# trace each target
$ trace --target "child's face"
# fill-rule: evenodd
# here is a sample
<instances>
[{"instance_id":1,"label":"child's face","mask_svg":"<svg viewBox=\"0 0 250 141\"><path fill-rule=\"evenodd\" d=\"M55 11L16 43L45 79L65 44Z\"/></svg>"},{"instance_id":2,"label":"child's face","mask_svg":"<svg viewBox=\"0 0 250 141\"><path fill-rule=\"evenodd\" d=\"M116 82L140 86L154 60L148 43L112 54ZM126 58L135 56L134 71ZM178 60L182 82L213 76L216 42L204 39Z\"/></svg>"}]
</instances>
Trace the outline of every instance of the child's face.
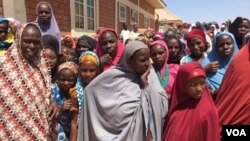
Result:
<instances>
[{"instance_id":1,"label":"child's face","mask_svg":"<svg viewBox=\"0 0 250 141\"><path fill-rule=\"evenodd\" d=\"M52 50L48 48L45 48L45 55L48 63L48 67L50 68L54 68L57 64L57 58L56 53Z\"/></svg>"},{"instance_id":2,"label":"child's face","mask_svg":"<svg viewBox=\"0 0 250 141\"><path fill-rule=\"evenodd\" d=\"M64 41L64 45L70 48L72 48L72 42L69 38L65 38Z\"/></svg>"},{"instance_id":3,"label":"child's face","mask_svg":"<svg viewBox=\"0 0 250 141\"><path fill-rule=\"evenodd\" d=\"M196 77L188 81L187 86L186 84L186 88L188 95L189 95L194 98L197 99L201 98L202 95L205 90L205 86L206 86L205 82L205 78L201 77Z\"/></svg>"},{"instance_id":4,"label":"child's face","mask_svg":"<svg viewBox=\"0 0 250 141\"><path fill-rule=\"evenodd\" d=\"M190 50L192 55L196 58L198 58L202 56L205 50L206 46L206 45L201 39L197 37L193 37L188 43L188 46Z\"/></svg>"},{"instance_id":5,"label":"child's face","mask_svg":"<svg viewBox=\"0 0 250 141\"><path fill-rule=\"evenodd\" d=\"M3 22L1 23L0 24L0 41L2 41L6 40L8 32L8 22Z\"/></svg>"},{"instance_id":6,"label":"child's face","mask_svg":"<svg viewBox=\"0 0 250 141\"><path fill-rule=\"evenodd\" d=\"M74 87L76 83L76 78L77 78L73 71L68 69L63 69L59 71L58 76L58 86L61 91L68 92L70 88Z\"/></svg>"},{"instance_id":7,"label":"child's face","mask_svg":"<svg viewBox=\"0 0 250 141\"><path fill-rule=\"evenodd\" d=\"M89 83L96 77L98 70L97 65L94 63L90 61L85 61L79 64L79 74L82 80L84 80L84 83L88 84Z\"/></svg>"}]
</instances>

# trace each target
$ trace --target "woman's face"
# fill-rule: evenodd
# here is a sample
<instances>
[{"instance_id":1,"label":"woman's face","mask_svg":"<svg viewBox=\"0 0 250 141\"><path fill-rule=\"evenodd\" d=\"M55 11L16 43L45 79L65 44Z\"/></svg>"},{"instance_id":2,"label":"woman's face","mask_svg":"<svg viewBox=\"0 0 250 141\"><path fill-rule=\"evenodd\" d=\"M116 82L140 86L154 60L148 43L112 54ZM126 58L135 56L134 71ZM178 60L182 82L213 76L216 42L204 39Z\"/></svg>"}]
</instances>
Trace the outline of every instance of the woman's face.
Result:
<instances>
[{"instance_id":1,"label":"woman's face","mask_svg":"<svg viewBox=\"0 0 250 141\"><path fill-rule=\"evenodd\" d=\"M23 31L22 35L21 36L21 51L24 57L28 60L33 62L33 60L39 56L39 52L40 52L42 48L41 39L41 34L38 28L34 25L28 25Z\"/></svg>"},{"instance_id":2,"label":"woman's face","mask_svg":"<svg viewBox=\"0 0 250 141\"><path fill-rule=\"evenodd\" d=\"M42 4L40 4L38 8L38 16L39 20L43 22L43 23L47 23L50 22L51 16L51 10L49 6L50 5L48 5L44 3Z\"/></svg>"},{"instance_id":3,"label":"woman's face","mask_svg":"<svg viewBox=\"0 0 250 141\"><path fill-rule=\"evenodd\" d=\"M80 57L81 53L82 53L89 50L89 48L85 40L84 39L80 39L78 42L77 46L76 47L76 52Z\"/></svg>"},{"instance_id":4,"label":"woman's face","mask_svg":"<svg viewBox=\"0 0 250 141\"><path fill-rule=\"evenodd\" d=\"M98 66L94 63L91 61L85 61L79 64L79 75L84 82L84 83L88 84L97 76L98 70Z\"/></svg>"},{"instance_id":5,"label":"woman's face","mask_svg":"<svg viewBox=\"0 0 250 141\"><path fill-rule=\"evenodd\" d=\"M158 68L162 68L164 66L166 59L167 56L165 48L158 44L154 45L151 49L150 55L154 63Z\"/></svg>"},{"instance_id":6,"label":"woman's face","mask_svg":"<svg viewBox=\"0 0 250 141\"><path fill-rule=\"evenodd\" d=\"M179 43L177 39L173 38L174 39L170 39L168 43L167 43L169 51L169 57L172 58L177 57L180 52L180 47Z\"/></svg>"},{"instance_id":7,"label":"woman's face","mask_svg":"<svg viewBox=\"0 0 250 141\"><path fill-rule=\"evenodd\" d=\"M200 58L203 54L205 50L206 46L204 42L199 38L198 37L194 37L188 42L188 46L190 50L192 55L193 55L194 58Z\"/></svg>"},{"instance_id":8,"label":"woman's face","mask_svg":"<svg viewBox=\"0 0 250 141\"><path fill-rule=\"evenodd\" d=\"M4 22L0 23L0 41L2 41L6 40L8 32L8 27L9 29L8 24L8 22Z\"/></svg>"},{"instance_id":9,"label":"woman's face","mask_svg":"<svg viewBox=\"0 0 250 141\"><path fill-rule=\"evenodd\" d=\"M136 73L140 74L140 75L146 72L149 66L150 66L150 62L149 57L150 59L150 53L148 48L144 48L142 49L141 49L135 52L131 58L130 58L128 62L130 66L133 70Z\"/></svg>"},{"instance_id":10,"label":"woman's face","mask_svg":"<svg viewBox=\"0 0 250 141\"><path fill-rule=\"evenodd\" d=\"M234 43L232 38L228 35L222 35L218 37L216 44L216 49L220 57L225 58L226 58L232 55L234 48Z\"/></svg>"},{"instance_id":11,"label":"woman's face","mask_svg":"<svg viewBox=\"0 0 250 141\"><path fill-rule=\"evenodd\" d=\"M63 69L59 71L58 76L58 87L59 87L61 91L66 92L68 92L70 88L74 87L76 83L76 76L74 72L72 70L68 69Z\"/></svg>"},{"instance_id":12,"label":"woman's face","mask_svg":"<svg viewBox=\"0 0 250 141\"><path fill-rule=\"evenodd\" d=\"M186 90L189 96L194 97L192 98L197 99L201 98L201 97L205 90L206 86L205 82L205 78L201 77L196 77L188 81L186 86Z\"/></svg>"},{"instance_id":13,"label":"woman's face","mask_svg":"<svg viewBox=\"0 0 250 141\"><path fill-rule=\"evenodd\" d=\"M118 43L117 41L118 39L116 35L116 34L111 31L106 31L108 32L103 33L100 39L101 47L102 50L104 54L108 54L113 57L115 57L116 56Z\"/></svg>"},{"instance_id":14,"label":"woman's face","mask_svg":"<svg viewBox=\"0 0 250 141\"><path fill-rule=\"evenodd\" d=\"M70 39L71 38L65 38L64 41L64 45L70 48L72 48L73 43L72 42Z\"/></svg>"},{"instance_id":15,"label":"woman's face","mask_svg":"<svg viewBox=\"0 0 250 141\"><path fill-rule=\"evenodd\" d=\"M56 53L52 50L49 48L45 48L44 52L45 50L45 54L47 61L48 67L52 69L56 67L57 63L57 58L58 60Z\"/></svg>"},{"instance_id":16,"label":"woman's face","mask_svg":"<svg viewBox=\"0 0 250 141\"><path fill-rule=\"evenodd\" d=\"M237 29L237 35L239 38L243 38L250 30L250 24L249 26L250 23L246 20L242 20L242 21L239 25Z\"/></svg>"}]
</instances>

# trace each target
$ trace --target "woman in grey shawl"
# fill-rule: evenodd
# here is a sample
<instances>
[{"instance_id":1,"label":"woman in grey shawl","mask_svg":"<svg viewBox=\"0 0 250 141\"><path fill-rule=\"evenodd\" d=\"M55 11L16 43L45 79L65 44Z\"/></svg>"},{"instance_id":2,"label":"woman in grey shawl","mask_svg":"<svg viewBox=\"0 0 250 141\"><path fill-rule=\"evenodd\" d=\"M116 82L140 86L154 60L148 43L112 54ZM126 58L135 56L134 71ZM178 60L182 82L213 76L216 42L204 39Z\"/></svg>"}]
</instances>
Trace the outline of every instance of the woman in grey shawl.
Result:
<instances>
[{"instance_id":1,"label":"woman in grey shawl","mask_svg":"<svg viewBox=\"0 0 250 141\"><path fill-rule=\"evenodd\" d=\"M162 129L164 123L164 119L168 110L168 98L165 92L159 82L156 74L151 66L150 67L149 56L150 56L148 47L140 41L132 41L126 45L126 47L117 65L113 68L104 72L93 80L86 88L85 91L84 107L81 112L78 129L78 140L81 141L144 141L146 140L161 141Z\"/></svg>"}]
</instances>

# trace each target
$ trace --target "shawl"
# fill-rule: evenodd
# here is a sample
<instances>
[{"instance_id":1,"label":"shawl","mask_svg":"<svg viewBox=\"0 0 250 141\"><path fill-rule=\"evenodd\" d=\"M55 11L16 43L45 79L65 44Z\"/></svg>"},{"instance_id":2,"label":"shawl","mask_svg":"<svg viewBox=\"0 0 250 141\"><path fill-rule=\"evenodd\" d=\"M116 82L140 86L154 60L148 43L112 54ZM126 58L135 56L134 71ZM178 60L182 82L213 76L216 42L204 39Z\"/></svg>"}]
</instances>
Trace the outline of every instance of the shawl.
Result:
<instances>
[{"instance_id":1,"label":"shawl","mask_svg":"<svg viewBox=\"0 0 250 141\"><path fill-rule=\"evenodd\" d=\"M131 41L127 45L119 62L116 67L110 69L104 72L94 79L85 89L84 110L81 111L78 133L78 140L83 141L92 141L96 140L101 141L146 141L146 132L151 131L153 140L156 141L161 141L162 128L164 121L164 117L166 116L168 109L168 99L164 90L163 90L153 69L151 67L148 79L149 85L145 88L141 88L139 85L139 76L131 70L127 62L136 51L143 48L148 48L146 45L139 41Z\"/></svg>"},{"instance_id":2,"label":"shawl","mask_svg":"<svg viewBox=\"0 0 250 141\"><path fill-rule=\"evenodd\" d=\"M112 67L113 66L114 66L118 63L119 59L121 56L123 52L124 48L124 47L121 41L117 39L117 51L116 55L113 59L111 63L112 64L106 65L104 66L104 70L106 70ZM96 53L99 58L103 56L104 54L101 48L101 38L104 33L108 31L114 32L117 37L119 36L117 34L113 29L109 28L103 28L98 35L98 40L96 49Z\"/></svg>"},{"instance_id":3,"label":"shawl","mask_svg":"<svg viewBox=\"0 0 250 141\"><path fill-rule=\"evenodd\" d=\"M225 74L221 85L216 98L215 103L218 110L219 115L220 119L220 124L225 125L225 124L234 125L250 125L250 94L250 89L249 85L250 83L250 79L248 78L250 70L250 41L246 45L242 47L240 51L236 54L229 66L226 73Z\"/></svg>"},{"instance_id":4,"label":"shawl","mask_svg":"<svg viewBox=\"0 0 250 141\"><path fill-rule=\"evenodd\" d=\"M42 50L38 57L34 61L35 66L33 65L31 66L27 60L23 56L21 52L21 46L23 30L26 26L34 23L29 23L21 27L17 32L17 37L15 41L11 47L6 51L4 55L0 57L0 120L1 118L0 127L0 134L1 132L0 140L49 140L50 128L49 124L47 120L48 115L47 114L50 97L50 76L46 64Z\"/></svg>"},{"instance_id":5,"label":"shawl","mask_svg":"<svg viewBox=\"0 0 250 141\"><path fill-rule=\"evenodd\" d=\"M171 94L171 92L175 78L177 74L179 67L179 65L175 64L167 64L169 55L169 50L166 44L163 40L156 40L158 41L154 41L151 45L153 48L153 46L158 44L162 46L166 51L166 57L164 66L162 67L160 71L159 71L155 69L155 70L158 75L158 73L160 74L158 78L162 85L162 81L167 81L167 84L163 87L168 95L169 97ZM164 73L169 73L167 74ZM166 71L167 70L169 71ZM168 80L165 80L166 79Z\"/></svg>"},{"instance_id":6,"label":"shawl","mask_svg":"<svg viewBox=\"0 0 250 141\"><path fill-rule=\"evenodd\" d=\"M167 119L166 126L163 137L164 137L164 141L220 141L220 133L219 120L218 116L217 111L207 87L206 88L200 99L195 99L188 95L186 91L186 86L187 82L191 79L189 76L195 69L199 69L201 71L205 72L200 65L196 62L191 62L181 66L178 73L174 84L170 101L170 106L169 113Z\"/></svg>"},{"instance_id":7,"label":"shawl","mask_svg":"<svg viewBox=\"0 0 250 141\"><path fill-rule=\"evenodd\" d=\"M216 73L211 73L207 74L207 79L208 87L214 90L219 89L220 86L224 75L230 63L234 56L238 51L239 50L236 42L233 35L231 33L227 32L220 32L215 36L213 45L211 53L205 58L200 62L203 68L209 63L212 61L219 61L219 67ZM217 48L218 48L216 45L217 39L223 35L227 35L231 37L233 41L233 45L234 47L233 52L231 56L227 58L221 58L217 52Z\"/></svg>"},{"instance_id":8,"label":"shawl","mask_svg":"<svg viewBox=\"0 0 250 141\"><path fill-rule=\"evenodd\" d=\"M42 34L43 35L52 35L56 37L59 43L60 43L61 39L60 31L58 26L57 22L53 13L53 10L50 4L46 2L41 2L37 4L36 11L37 16L38 14L38 8L41 4L45 4L49 6L51 11L51 18L49 23L47 24L45 24L39 21L39 18L37 17L35 22L37 22L39 27L40 27Z\"/></svg>"}]
</instances>

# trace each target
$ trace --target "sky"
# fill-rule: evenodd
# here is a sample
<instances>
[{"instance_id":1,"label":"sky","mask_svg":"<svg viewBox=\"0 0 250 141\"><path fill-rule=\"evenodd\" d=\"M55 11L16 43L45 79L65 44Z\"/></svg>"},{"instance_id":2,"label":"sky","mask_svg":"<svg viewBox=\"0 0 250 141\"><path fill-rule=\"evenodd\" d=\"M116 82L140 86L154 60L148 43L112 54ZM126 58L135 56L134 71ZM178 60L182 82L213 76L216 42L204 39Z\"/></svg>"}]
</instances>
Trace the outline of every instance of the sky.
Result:
<instances>
[{"instance_id":1,"label":"sky","mask_svg":"<svg viewBox=\"0 0 250 141\"><path fill-rule=\"evenodd\" d=\"M210 22L215 21L219 23L220 24L224 22L229 19L232 21L238 16L246 17L246 18L250 19L250 0L163 0L167 5L167 9L172 13L181 19L185 22L189 23L194 24L198 21L203 22Z\"/></svg>"}]
</instances>

